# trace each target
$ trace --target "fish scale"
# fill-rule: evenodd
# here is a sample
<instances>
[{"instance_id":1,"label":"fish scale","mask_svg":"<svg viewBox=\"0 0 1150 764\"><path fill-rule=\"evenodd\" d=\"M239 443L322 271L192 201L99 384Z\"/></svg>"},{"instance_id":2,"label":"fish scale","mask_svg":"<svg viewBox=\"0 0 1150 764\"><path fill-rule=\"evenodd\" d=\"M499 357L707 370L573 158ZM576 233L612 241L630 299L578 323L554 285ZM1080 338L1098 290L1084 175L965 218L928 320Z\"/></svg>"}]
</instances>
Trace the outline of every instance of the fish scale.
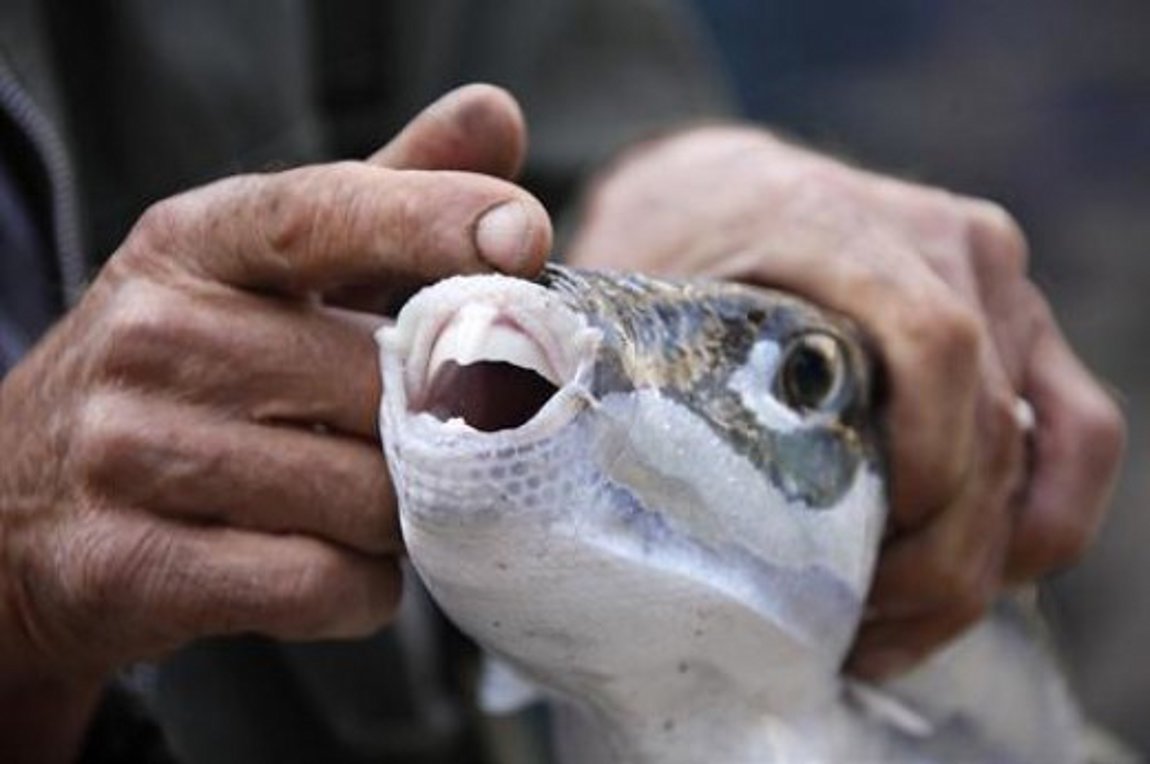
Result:
<instances>
[{"instance_id":1,"label":"fish scale","mask_svg":"<svg viewBox=\"0 0 1150 764\"><path fill-rule=\"evenodd\" d=\"M875 365L864 337L848 320L782 293L725 283L673 281L548 267L537 283L495 275L452 278L420 292L379 336L384 384L381 424L407 548L431 595L463 631L537 685L562 711L561 741L580 740L578 760L668 764L706 762L1082 762L1080 719L1050 656L1016 618L990 617L907 677L880 687L858 685L841 676L841 665L861 619L887 512ZM516 366L521 374L558 374L554 391L528 420L480 430L452 411L450 384L432 409L421 404L450 351L482 374L485 363ZM484 357L484 337L498 338L501 350Z\"/></svg>"}]
</instances>

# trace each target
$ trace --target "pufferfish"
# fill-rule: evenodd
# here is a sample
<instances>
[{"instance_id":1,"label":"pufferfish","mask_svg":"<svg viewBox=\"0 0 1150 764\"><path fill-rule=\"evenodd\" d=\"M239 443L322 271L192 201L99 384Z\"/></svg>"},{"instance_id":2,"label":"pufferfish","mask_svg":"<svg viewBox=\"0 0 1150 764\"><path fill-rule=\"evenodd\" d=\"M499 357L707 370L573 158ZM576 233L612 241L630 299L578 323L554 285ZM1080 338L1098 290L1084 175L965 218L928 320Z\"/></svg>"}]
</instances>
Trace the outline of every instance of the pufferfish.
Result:
<instances>
[{"instance_id":1,"label":"pufferfish","mask_svg":"<svg viewBox=\"0 0 1150 764\"><path fill-rule=\"evenodd\" d=\"M451 278L421 291L379 335L384 386L380 423L410 559L437 604L476 643L544 691L569 723L558 758L565 761L658 764L809 762L1080 762L1084 756L1080 717L1058 670L1018 608L1006 605L907 677L879 687L845 678L842 663L861 620L887 514L880 420L881 378L864 336L851 321L788 294L729 283L666 280L549 266L535 282L494 275Z\"/></svg>"}]
</instances>

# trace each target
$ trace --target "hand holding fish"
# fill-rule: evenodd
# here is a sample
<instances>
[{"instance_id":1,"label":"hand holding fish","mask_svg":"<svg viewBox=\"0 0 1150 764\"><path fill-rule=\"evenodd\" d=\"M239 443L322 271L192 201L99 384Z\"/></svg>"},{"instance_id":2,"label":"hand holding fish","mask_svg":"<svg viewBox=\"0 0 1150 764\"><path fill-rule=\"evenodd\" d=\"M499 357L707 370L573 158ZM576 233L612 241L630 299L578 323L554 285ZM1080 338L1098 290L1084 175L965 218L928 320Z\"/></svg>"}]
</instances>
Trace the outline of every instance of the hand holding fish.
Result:
<instances>
[{"instance_id":1,"label":"hand holding fish","mask_svg":"<svg viewBox=\"0 0 1150 764\"><path fill-rule=\"evenodd\" d=\"M391 488L378 442L375 414L380 391L371 331L379 321L325 304L324 294L347 287L404 288L455 273L490 271L529 275L539 268L550 245L550 222L538 201L503 178L516 172L524 147L522 119L509 97L490 87L459 90L431 107L373 159L227 179L158 203L143 216L77 307L3 382L0 393L0 705L5 713L0 733L17 761L23 736L39 747L27 760L65 759L106 671L200 636L253 631L286 639L365 635L390 617L400 591L396 554L401 550ZM58 741L60 752L44 751L46 740Z\"/></svg>"},{"instance_id":2,"label":"hand holding fish","mask_svg":"<svg viewBox=\"0 0 1150 764\"><path fill-rule=\"evenodd\" d=\"M888 445L892 463L892 514L871 597L870 613L857 638L851 664L856 672L871 677L899 673L976 620L1002 586L1034 578L1072 563L1086 548L1103 515L1122 450L1125 426L1116 406L1068 347L1042 295L1026 275L1027 245L1015 222L994 204L874 175L790 145L752 128L710 127L671 136L625 154L590 194L583 226L570 254L571 264L745 280L786 289L856 318L876 341L889 378ZM1017 414L1020 397L1032 406L1036 424L1028 436Z\"/></svg>"}]
</instances>

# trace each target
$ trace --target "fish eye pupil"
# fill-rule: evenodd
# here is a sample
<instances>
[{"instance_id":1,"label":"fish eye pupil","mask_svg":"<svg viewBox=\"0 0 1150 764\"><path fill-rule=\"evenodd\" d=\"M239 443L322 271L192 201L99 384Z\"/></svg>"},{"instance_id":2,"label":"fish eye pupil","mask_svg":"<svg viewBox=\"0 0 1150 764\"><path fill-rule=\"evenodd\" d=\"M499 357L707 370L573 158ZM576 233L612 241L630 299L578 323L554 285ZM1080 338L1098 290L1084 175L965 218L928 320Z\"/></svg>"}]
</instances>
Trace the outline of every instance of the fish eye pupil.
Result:
<instances>
[{"instance_id":1,"label":"fish eye pupil","mask_svg":"<svg viewBox=\"0 0 1150 764\"><path fill-rule=\"evenodd\" d=\"M839 348L835 340L825 335L819 334L801 337L792 344L783 361L779 379L779 393L787 405L801 411L816 410L826 405L834 396L840 386L841 360Z\"/></svg>"}]
</instances>

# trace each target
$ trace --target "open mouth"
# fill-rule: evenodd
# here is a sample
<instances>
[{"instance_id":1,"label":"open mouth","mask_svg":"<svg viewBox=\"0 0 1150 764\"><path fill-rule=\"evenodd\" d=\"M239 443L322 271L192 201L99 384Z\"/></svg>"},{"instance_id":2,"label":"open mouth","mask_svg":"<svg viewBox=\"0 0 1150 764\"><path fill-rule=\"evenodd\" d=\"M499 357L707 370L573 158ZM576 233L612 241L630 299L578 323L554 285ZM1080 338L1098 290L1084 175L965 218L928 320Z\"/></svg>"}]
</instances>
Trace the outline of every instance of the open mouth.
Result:
<instances>
[{"instance_id":1,"label":"open mouth","mask_svg":"<svg viewBox=\"0 0 1150 764\"><path fill-rule=\"evenodd\" d=\"M382 329L376 337L381 346L385 387L384 407L393 417L423 415L449 425L451 429L487 433L516 430L530 423L546 428L557 426L581 406L578 380L591 371L602 334L559 296L534 282L497 275L452 278L421 291L404 307L393 326Z\"/></svg>"},{"instance_id":2,"label":"open mouth","mask_svg":"<svg viewBox=\"0 0 1150 764\"><path fill-rule=\"evenodd\" d=\"M462 307L441 330L432 347L427 374L427 386L417 408L443 421L461 420L473 429L489 432L517 428L531 420L566 382L540 341L514 319L490 304L472 303Z\"/></svg>"}]
</instances>

